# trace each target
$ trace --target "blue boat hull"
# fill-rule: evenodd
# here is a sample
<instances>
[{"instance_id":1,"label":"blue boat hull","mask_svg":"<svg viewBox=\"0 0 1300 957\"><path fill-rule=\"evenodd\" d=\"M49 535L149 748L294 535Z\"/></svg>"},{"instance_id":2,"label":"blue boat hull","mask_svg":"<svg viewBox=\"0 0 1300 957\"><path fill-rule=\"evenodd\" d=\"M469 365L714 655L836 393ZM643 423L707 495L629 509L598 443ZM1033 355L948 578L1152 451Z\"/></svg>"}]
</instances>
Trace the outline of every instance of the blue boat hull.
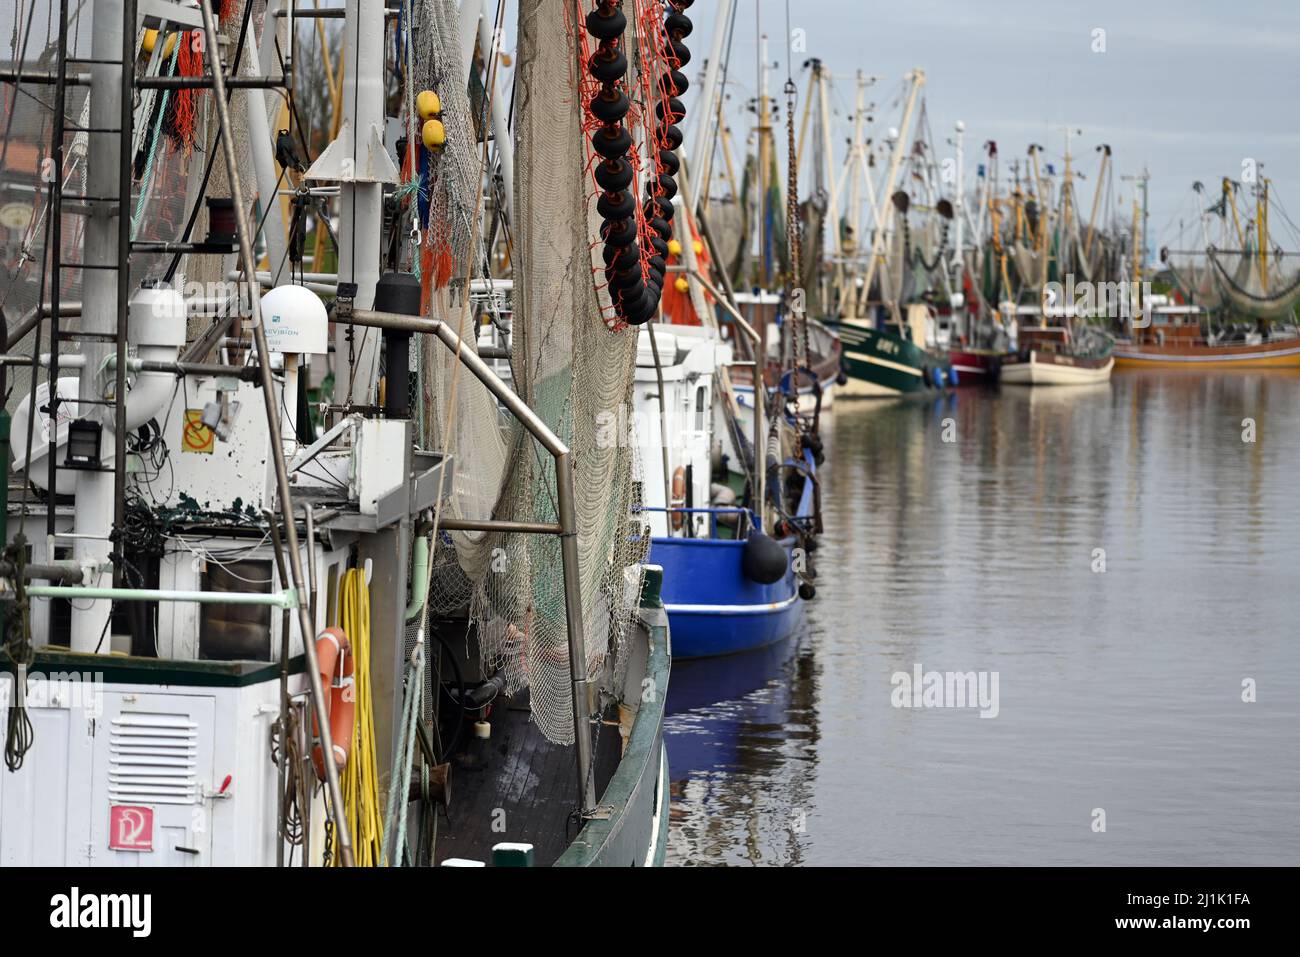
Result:
<instances>
[{"instance_id":1,"label":"blue boat hull","mask_svg":"<svg viewBox=\"0 0 1300 957\"><path fill-rule=\"evenodd\" d=\"M655 537L652 541L650 562L664 567L663 600L669 616L673 658L678 659L727 655L767 646L791 634L799 626L804 610L791 562L783 579L771 585L761 585L745 577L741 565L744 541ZM794 539L781 542L788 553L794 548Z\"/></svg>"}]
</instances>

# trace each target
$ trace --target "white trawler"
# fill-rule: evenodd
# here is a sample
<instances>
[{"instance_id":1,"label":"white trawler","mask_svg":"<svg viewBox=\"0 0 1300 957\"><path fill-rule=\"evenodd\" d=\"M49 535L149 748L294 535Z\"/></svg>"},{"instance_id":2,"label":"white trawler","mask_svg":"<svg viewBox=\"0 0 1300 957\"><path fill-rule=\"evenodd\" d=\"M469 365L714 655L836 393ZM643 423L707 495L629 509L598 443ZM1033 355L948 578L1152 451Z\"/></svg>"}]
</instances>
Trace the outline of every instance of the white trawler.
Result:
<instances>
[{"instance_id":1,"label":"white trawler","mask_svg":"<svg viewBox=\"0 0 1300 957\"><path fill-rule=\"evenodd\" d=\"M522 0L510 96L497 7L473 0L349 0L336 10L284 0L18 0L11 60L1 72L0 195L6 268L0 282L7 406L0 419L8 462L1 575L0 715L6 717L6 767L0 770L0 865L659 864L664 854L668 798L661 726L669 669L667 623L638 522L632 445L598 441L597 413L630 401L640 321L655 307L662 279L645 247L672 176L663 168L678 145L688 3ZM636 282L590 266L587 250L627 228L638 233L643 253ZM590 175L626 137L646 174L613 190ZM480 327L511 310L509 349L478 350ZM315 76L324 76L325 129L303 123Z\"/></svg>"}]
</instances>

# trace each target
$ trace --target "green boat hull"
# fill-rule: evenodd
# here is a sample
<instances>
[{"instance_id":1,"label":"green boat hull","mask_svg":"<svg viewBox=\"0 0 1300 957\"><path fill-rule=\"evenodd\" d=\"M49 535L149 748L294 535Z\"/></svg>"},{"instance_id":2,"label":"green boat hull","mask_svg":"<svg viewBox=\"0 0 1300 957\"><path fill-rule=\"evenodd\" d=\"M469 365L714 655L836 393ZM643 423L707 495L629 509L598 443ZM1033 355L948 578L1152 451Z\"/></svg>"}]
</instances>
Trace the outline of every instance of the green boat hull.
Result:
<instances>
[{"instance_id":1,"label":"green boat hull","mask_svg":"<svg viewBox=\"0 0 1300 957\"><path fill-rule=\"evenodd\" d=\"M670 803L667 754L663 743L663 717L671 664L667 615L659 595L659 569L647 569L647 585L639 615L649 635L649 650L638 711L623 751L622 759L597 802L601 815L588 821L554 866L663 866L667 846Z\"/></svg>"},{"instance_id":2,"label":"green boat hull","mask_svg":"<svg viewBox=\"0 0 1300 957\"><path fill-rule=\"evenodd\" d=\"M925 350L899 335L851 322L827 322L843 342L843 366L848 382L837 391L837 396L886 396L939 391L954 383L951 364L947 360ZM936 385L936 379L944 384Z\"/></svg>"}]
</instances>

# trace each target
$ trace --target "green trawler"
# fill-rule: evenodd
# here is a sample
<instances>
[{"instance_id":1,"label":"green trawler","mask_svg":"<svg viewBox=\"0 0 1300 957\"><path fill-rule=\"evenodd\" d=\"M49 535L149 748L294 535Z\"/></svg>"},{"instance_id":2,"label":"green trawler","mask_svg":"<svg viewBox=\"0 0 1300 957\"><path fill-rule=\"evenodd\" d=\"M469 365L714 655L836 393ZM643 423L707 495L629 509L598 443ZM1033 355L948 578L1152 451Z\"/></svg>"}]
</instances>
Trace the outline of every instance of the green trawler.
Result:
<instances>
[{"instance_id":1,"label":"green trawler","mask_svg":"<svg viewBox=\"0 0 1300 957\"><path fill-rule=\"evenodd\" d=\"M848 380L839 388L839 395L847 397L878 397L940 390L957 384L957 375L950 362L896 333L879 329L860 319L826 320L843 342L843 366Z\"/></svg>"}]
</instances>

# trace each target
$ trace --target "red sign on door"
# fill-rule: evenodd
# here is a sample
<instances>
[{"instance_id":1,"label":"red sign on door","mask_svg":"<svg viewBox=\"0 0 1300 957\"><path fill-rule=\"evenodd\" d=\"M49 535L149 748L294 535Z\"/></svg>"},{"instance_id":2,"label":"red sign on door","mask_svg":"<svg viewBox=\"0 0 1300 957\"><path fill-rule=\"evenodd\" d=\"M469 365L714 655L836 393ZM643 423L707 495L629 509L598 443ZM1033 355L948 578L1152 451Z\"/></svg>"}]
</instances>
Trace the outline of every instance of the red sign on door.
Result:
<instances>
[{"instance_id":1,"label":"red sign on door","mask_svg":"<svg viewBox=\"0 0 1300 957\"><path fill-rule=\"evenodd\" d=\"M154 812L152 808L144 806L120 805L110 805L109 836L109 848L114 850L148 852L153 851Z\"/></svg>"}]
</instances>

